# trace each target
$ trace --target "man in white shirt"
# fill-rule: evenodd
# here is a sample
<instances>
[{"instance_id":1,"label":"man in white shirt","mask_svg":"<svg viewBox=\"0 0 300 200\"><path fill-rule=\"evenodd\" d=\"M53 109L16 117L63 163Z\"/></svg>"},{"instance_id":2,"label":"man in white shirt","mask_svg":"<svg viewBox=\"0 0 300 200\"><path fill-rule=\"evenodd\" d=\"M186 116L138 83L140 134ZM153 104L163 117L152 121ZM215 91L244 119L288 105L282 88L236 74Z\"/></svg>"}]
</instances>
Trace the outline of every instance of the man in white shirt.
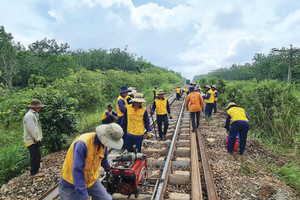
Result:
<instances>
[{"instance_id":1,"label":"man in white shirt","mask_svg":"<svg viewBox=\"0 0 300 200\"><path fill-rule=\"evenodd\" d=\"M29 150L30 154L31 169L30 171L32 176L39 177L44 175L43 173L39 173L40 164L41 156L41 149L40 151L42 136L42 132L41 125L39 119L39 113L43 107L45 107L40 100L33 100L30 105L26 106L30 109L29 110L25 115L23 119L24 135L24 140L25 146L27 146Z\"/></svg>"}]
</instances>

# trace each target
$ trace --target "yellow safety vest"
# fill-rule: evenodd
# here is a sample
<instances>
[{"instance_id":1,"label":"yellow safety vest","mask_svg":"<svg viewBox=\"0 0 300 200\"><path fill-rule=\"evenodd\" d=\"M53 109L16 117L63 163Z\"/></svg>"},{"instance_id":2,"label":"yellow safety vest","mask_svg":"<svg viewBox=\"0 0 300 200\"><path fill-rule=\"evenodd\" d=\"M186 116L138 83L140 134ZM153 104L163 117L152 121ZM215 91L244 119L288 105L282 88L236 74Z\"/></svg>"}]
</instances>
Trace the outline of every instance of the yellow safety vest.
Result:
<instances>
[{"instance_id":1,"label":"yellow safety vest","mask_svg":"<svg viewBox=\"0 0 300 200\"><path fill-rule=\"evenodd\" d=\"M157 92L158 93L157 89L153 89L153 91L155 91L156 96L155 94L156 98L158 96Z\"/></svg>"},{"instance_id":2,"label":"yellow safety vest","mask_svg":"<svg viewBox=\"0 0 300 200\"><path fill-rule=\"evenodd\" d=\"M181 89L179 88L177 88L176 93L180 93L181 91Z\"/></svg>"},{"instance_id":3,"label":"yellow safety vest","mask_svg":"<svg viewBox=\"0 0 300 200\"><path fill-rule=\"evenodd\" d=\"M97 180L99 176L99 174L98 170L100 167L105 154L106 146L105 148L102 144L98 152L98 145L94 145L95 138L96 134L95 132L91 133L88 133L81 135L75 139L68 150L65 161L64 162L62 170L62 178L69 183L74 185L73 174L72 175L73 167L73 151L74 145L78 140L82 141L86 144L87 148L87 154L85 160L85 166L83 170L86 186L88 188L92 186Z\"/></svg>"},{"instance_id":4,"label":"yellow safety vest","mask_svg":"<svg viewBox=\"0 0 300 200\"><path fill-rule=\"evenodd\" d=\"M185 91L187 94L188 90L189 89L184 89L184 93Z\"/></svg>"},{"instance_id":5,"label":"yellow safety vest","mask_svg":"<svg viewBox=\"0 0 300 200\"><path fill-rule=\"evenodd\" d=\"M139 108L136 112L133 106L128 106L127 111L127 132L133 135L143 135L144 133L145 126L144 121L144 117L143 119L146 109L145 107Z\"/></svg>"},{"instance_id":6,"label":"yellow safety vest","mask_svg":"<svg viewBox=\"0 0 300 200\"><path fill-rule=\"evenodd\" d=\"M246 116L245 110L243 108L237 107L234 107L230 108L227 112L227 114L231 117L230 120L231 123L235 121L241 120L245 121L249 121L247 117Z\"/></svg>"},{"instance_id":7,"label":"yellow safety vest","mask_svg":"<svg viewBox=\"0 0 300 200\"><path fill-rule=\"evenodd\" d=\"M133 98L132 97L128 95L126 98L127 104L128 102L128 98L131 105L132 102L130 102Z\"/></svg>"},{"instance_id":8,"label":"yellow safety vest","mask_svg":"<svg viewBox=\"0 0 300 200\"><path fill-rule=\"evenodd\" d=\"M102 120L103 120L107 118L109 116L105 113L109 110L107 110L103 113L101 121ZM112 114L112 110L110 113Z\"/></svg>"},{"instance_id":9,"label":"yellow safety vest","mask_svg":"<svg viewBox=\"0 0 300 200\"><path fill-rule=\"evenodd\" d=\"M216 94L217 90L214 90L213 93L214 97L214 101L217 101L218 99L218 97L215 97L215 92Z\"/></svg>"},{"instance_id":10,"label":"yellow safety vest","mask_svg":"<svg viewBox=\"0 0 300 200\"><path fill-rule=\"evenodd\" d=\"M210 98L209 99L205 99L203 100L207 103L214 103L214 100L213 91L210 89L206 94L205 96L207 96L207 94L210 94Z\"/></svg>"},{"instance_id":11,"label":"yellow safety vest","mask_svg":"<svg viewBox=\"0 0 300 200\"><path fill-rule=\"evenodd\" d=\"M159 115L163 115L167 114L167 99L165 98L161 100L159 99L155 99L156 109L156 114Z\"/></svg>"},{"instance_id":12,"label":"yellow safety vest","mask_svg":"<svg viewBox=\"0 0 300 200\"><path fill-rule=\"evenodd\" d=\"M126 99L128 98L126 97L124 98L120 95L117 100L116 102L117 112L118 116L120 117L124 116L124 114L120 109L118 103L118 102L121 98L125 103L124 106L126 109L128 104Z\"/></svg>"}]
</instances>

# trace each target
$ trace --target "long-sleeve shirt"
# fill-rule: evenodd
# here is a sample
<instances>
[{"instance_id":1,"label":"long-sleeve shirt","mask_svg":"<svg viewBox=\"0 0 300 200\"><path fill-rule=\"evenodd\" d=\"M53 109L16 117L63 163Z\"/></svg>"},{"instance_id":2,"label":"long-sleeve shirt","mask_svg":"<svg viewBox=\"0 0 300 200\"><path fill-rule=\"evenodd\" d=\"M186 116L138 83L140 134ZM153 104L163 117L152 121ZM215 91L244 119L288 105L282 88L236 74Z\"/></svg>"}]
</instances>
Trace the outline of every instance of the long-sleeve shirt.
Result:
<instances>
[{"instance_id":1,"label":"long-sleeve shirt","mask_svg":"<svg viewBox=\"0 0 300 200\"><path fill-rule=\"evenodd\" d=\"M74 144L73 151L73 170L72 168L74 183L75 185L69 183L61 178L60 179L60 183L61 183L63 187L68 187L75 188L75 191L80 200L82 199L86 199L88 198L88 194L84 175L83 170L85 166L85 159L87 155L88 150L86 145L83 141L79 140ZM106 148L103 159L101 165L104 169L106 169L110 168L110 165L107 158L108 155L107 148ZM102 145L96 133L95 138L94 145Z\"/></svg>"},{"instance_id":2,"label":"long-sleeve shirt","mask_svg":"<svg viewBox=\"0 0 300 200\"><path fill-rule=\"evenodd\" d=\"M207 94L203 96L203 99L209 99L211 95L210 93L205 93Z\"/></svg>"},{"instance_id":3,"label":"long-sleeve shirt","mask_svg":"<svg viewBox=\"0 0 300 200\"><path fill-rule=\"evenodd\" d=\"M226 114L226 120L225 127L227 130L228 132L230 127L230 121L231 119L230 114L229 116L227 112ZM246 116L249 121L250 119L246 111L245 112Z\"/></svg>"},{"instance_id":4,"label":"long-sleeve shirt","mask_svg":"<svg viewBox=\"0 0 300 200\"><path fill-rule=\"evenodd\" d=\"M111 114L109 111L104 112L107 113L105 114L113 118L115 116L117 116L117 112L116 114L113 110Z\"/></svg>"},{"instance_id":5,"label":"long-sleeve shirt","mask_svg":"<svg viewBox=\"0 0 300 200\"><path fill-rule=\"evenodd\" d=\"M171 114L170 106L168 100L167 102L167 110L168 114ZM156 103L154 100L152 107L152 112L154 112L156 108Z\"/></svg>"},{"instance_id":6,"label":"long-sleeve shirt","mask_svg":"<svg viewBox=\"0 0 300 200\"><path fill-rule=\"evenodd\" d=\"M125 113L126 107L125 108L125 103L123 99L119 99L117 103L118 103L119 108L122 113Z\"/></svg>"},{"instance_id":7,"label":"long-sleeve shirt","mask_svg":"<svg viewBox=\"0 0 300 200\"><path fill-rule=\"evenodd\" d=\"M143 119L146 131L150 132L151 130L150 126L150 122L147 110L146 110L144 114ZM124 114L124 116L121 123L121 126L126 133L127 131L127 109Z\"/></svg>"},{"instance_id":8,"label":"long-sleeve shirt","mask_svg":"<svg viewBox=\"0 0 300 200\"><path fill-rule=\"evenodd\" d=\"M25 115L23 119L24 135L23 133L25 146L29 146L32 144L33 144L38 141L42 140L43 136L42 135L42 130L41 125L39 119L39 114L35 111L31 109L29 109L29 110Z\"/></svg>"},{"instance_id":9,"label":"long-sleeve shirt","mask_svg":"<svg viewBox=\"0 0 300 200\"><path fill-rule=\"evenodd\" d=\"M200 93L192 91L187 97L186 102L186 108L188 109L190 106L190 112L197 112L201 111L201 107L204 108L204 103L202 97L201 97Z\"/></svg>"}]
</instances>

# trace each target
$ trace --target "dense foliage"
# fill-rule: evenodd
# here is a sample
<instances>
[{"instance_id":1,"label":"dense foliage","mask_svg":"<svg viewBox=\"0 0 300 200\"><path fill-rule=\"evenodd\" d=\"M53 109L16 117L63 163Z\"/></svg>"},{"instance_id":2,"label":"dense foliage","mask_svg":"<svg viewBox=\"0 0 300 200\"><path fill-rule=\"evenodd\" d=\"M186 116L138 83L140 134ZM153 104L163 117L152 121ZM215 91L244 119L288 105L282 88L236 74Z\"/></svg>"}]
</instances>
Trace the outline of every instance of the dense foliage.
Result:
<instances>
[{"instance_id":1,"label":"dense foliage","mask_svg":"<svg viewBox=\"0 0 300 200\"><path fill-rule=\"evenodd\" d=\"M202 78L222 78L226 80L250 80L255 79L259 80L270 79L276 79L281 80L286 82L288 74L289 59L287 59L285 55L278 54L272 50L268 55L258 53L254 55L252 63L238 64L234 64L229 68L221 68L204 75L198 75L194 77L193 81L196 81ZM299 53L295 55L291 62L292 70L292 81L298 83L300 79L300 59L299 61L300 54L300 50ZM286 50L284 47L282 50Z\"/></svg>"},{"instance_id":2,"label":"dense foliage","mask_svg":"<svg viewBox=\"0 0 300 200\"><path fill-rule=\"evenodd\" d=\"M27 110L26 106L34 99L40 99L46 106L40 114L44 137L43 142L43 152L53 152L62 149L69 135L81 132L94 130L95 126L100 124L101 115L108 103L114 105L122 85L136 87L138 91L144 93L147 101L151 101L153 85L157 85L168 92L185 81L179 73L156 66L135 55L130 53L125 49L114 48L109 50L99 49L84 50L80 49L71 51L68 44L57 44L54 39L45 39L32 43L26 48L19 43L14 43L12 34L6 33L4 27L0 26L0 125L0 185L28 168L28 160L29 154L22 143L23 130L22 119Z\"/></svg>"},{"instance_id":3,"label":"dense foliage","mask_svg":"<svg viewBox=\"0 0 300 200\"><path fill-rule=\"evenodd\" d=\"M251 133L265 141L270 141L274 144L281 145L294 145L297 152L298 150L300 139L300 120L299 116L300 110L300 100L295 85L276 80L265 80L259 81L255 79L251 81L225 81L222 79L201 79L197 82L204 86L207 83L216 84L220 93L218 104L224 108L229 102L233 101L245 109L248 113L250 117Z\"/></svg>"}]
</instances>

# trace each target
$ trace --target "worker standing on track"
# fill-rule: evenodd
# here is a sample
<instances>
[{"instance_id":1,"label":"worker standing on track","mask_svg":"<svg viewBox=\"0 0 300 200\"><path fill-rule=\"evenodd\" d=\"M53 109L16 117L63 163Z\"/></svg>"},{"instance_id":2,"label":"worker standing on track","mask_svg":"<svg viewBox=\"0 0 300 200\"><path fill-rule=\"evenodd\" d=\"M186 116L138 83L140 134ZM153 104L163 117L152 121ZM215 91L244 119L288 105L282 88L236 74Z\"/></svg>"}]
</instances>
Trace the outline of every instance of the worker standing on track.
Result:
<instances>
[{"instance_id":1,"label":"worker standing on track","mask_svg":"<svg viewBox=\"0 0 300 200\"><path fill-rule=\"evenodd\" d=\"M249 130L249 117L247 113L244 109L237 106L234 102L230 102L227 107L226 120L225 128L229 131L228 141L227 152L232 153L237 134L239 133L240 137L239 151L240 155L243 155L245 149L247 137L247 134Z\"/></svg>"},{"instance_id":2,"label":"worker standing on track","mask_svg":"<svg viewBox=\"0 0 300 200\"><path fill-rule=\"evenodd\" d=\"M203 112L204 110L204 103L202 98L200 94L201 93L195 92L194 86L191 86L189 87L190 93L187 97L186 101L186 105L187 111L189 107L190 109L190 116L192 123L192 132L196 132L196 128L198 128L200 124L200 114L201 108ZM195 123L195 116L197 120Z\"/></svg>"},{"instance_id":3,"label":"worker standing on track","mask_svg":"<svg viewBox=\"0 0 300 200\"><path fill-rule=\"evenodd\" d=\"M134 94L137 92L136 88L132 87L130 87L127 89L131 91L128 93L127 99L126 97L127 103L128 105L133 103L130 101L134 98Z\"/></svg>"},{"instance_id":4,"label":"worker standing on track","mask_svg":"<svg viewBox=\"0 0 300 200\"><path fill-rule=\"evenodd\" d=\"M112 196L108 194L106 190L98 179L99 175L98 169L102 166L107 171L111 169L110 165L107 158L108 153L107 151L107 147L115 149L121 149L123 142L122 135L123 137L123 130L119 125L115 123L101 125L96 128L96 132L83 134L75 139L68 150L63 166L59 184L59 192L62 200L88 200L90 195L94 199L112 200Z\"/></svg>"},{"instance_id":5,"label":"worker standing on track","mask_svg":"<svg viewBox=\"0 0 300 200\"><path fill-rule=\"evenodd\" d=\"M44 176L44 173L39 172L41 156L41 150L40 148L42 144L41 141L43 137L42 131L41 124L39 120L39 114L38 114L41 110L41 109L45 107L40 100L33 100L27 107L29 108L28 112L25 115L23 119L24 137L24 142L30 153L30 163L31 165L30 174L35 177L39 177Z\"/></svg>"},{"instance_id":6,"label":"worker standing on track","mask_svg":"<svg viewBox=\"0 0 300 200\"><path fill-rule=\"evenodd\" d=\"M204 100L206 104L205 109L205 113L206 117L211 117L212 113L212 110L214 106L214 99L213 92L210 85L207 84L205 87L206 93L203 97Z\"/></svg>"},{"instance_id":7,"label":"worker standing on track","mask_svg":"<svg viewBox=\"0 0 300 200\"><path fill-rule=\"evenodd\" d=\"M202 93L201 88L199 84L197 84L196 88L197 88L196 92L199 92L201 94Z\"/></svg>"},{"instance_id":8,"label":"worker standing on track","mask_svg":"<svg viewBox=\"0 0 300 200\"><path fill-rule=\"evenodd\" d=\"M107 108L107 110L103 113L102 118L102 123L105 124L109 124L113 122L118 119L117 117L117 113L116 113L111 109L113 109L112 105L108 105Z\"/></svg>"},{"instance_id":9,"label":"worker standing on track","mask_svg":"<svg viewBox=\"0 0 300 200\"><path fill-rule=\"evenodd\" d=\"M218 90L217 90L215 85L212 85L212 89L214 98L214 113L218 112L217 111L217 106L216 103L217 105L218 95Z\"/></svg>"},{"instance_id":10,"label":"worker standing on track","mask_svg":"<svg viewBox=\"0 0 300 200\"><path fill-rule=\"evenodd\" d=\"M124 113L126 109L128 104L127 101L128 92L130 92L130 91L126 86L122 86L121 88L120 95L117 100L116 104L117 108L118 120L118 124L120 125L122 121L124 114Z\"/></svg>"},{"instance_id":11,"label":"worker standing on track","mask_svg":"<svg viewBox=\"0 0 300 200\"><path fill-rule=\"evenodd\" d=\"M158 98L157 91L158 86L156 86L158 85L154 86L153 93L154 100Z\"/></svg>"},{"instance_id":12,"label":"worker standing on track","mask_svg":"<svg viewBox=\"0 0 300 200\"><path fill-rule=\"evenodd\" d=\"M143 99L143 95L140 93L136 93L133 99L132 100L133 104L128 106L126 111L125 111L123 120L122 121L122 126L124 131L125 129L126 137L126 138L124 146L128 151L132 152L133 150L133 145L136 145L138 152L141 152L142 143L144 136L144 131L146 128L146 136L150 135L151 128L150 127L150 122L149 118L148 113L145 107L142 106L142 102L143 103L147 102Z\"/></svg>"},{"instance_id":13,"label":"worker standing on track","mask_svg":"<svg viewBox=\"0 0 300 200\"><path fill-rule=\"evenodd\" d=\"M176 90L176 99L179 100L180 100L181 94L181 88L179 85Z\"/></svg>"},{"instance_id":14,"label":"worker standing on track","mask_svg":"<svg viewBox=\"0 0 300 200\"><path fill-rule=\"evenodd\" d=\"M158 90L158 99L155 99L155 101L153 103L151 114L152 116L156 108L157 119L157 123L159 132L159 136L160 140L166 140L166 135L168 128L169 125L168 118L167 114L169 114L170 119L172 119L171 111L170 110L170 106L167 98L164 98L164 96L165 92L162 90ZM162 123L164 123L164 130L162 133Z\"/></svg>"}]
</instances>

